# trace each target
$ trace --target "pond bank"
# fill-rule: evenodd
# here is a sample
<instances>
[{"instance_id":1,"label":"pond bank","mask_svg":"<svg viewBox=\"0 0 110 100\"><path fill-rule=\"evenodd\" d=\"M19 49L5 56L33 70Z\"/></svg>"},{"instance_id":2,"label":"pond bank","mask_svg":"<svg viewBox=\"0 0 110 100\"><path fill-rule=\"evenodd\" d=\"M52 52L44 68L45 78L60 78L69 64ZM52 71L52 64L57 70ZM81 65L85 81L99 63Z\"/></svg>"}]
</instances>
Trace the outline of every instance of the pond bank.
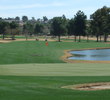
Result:
<instances>
[{"instance_id":1,"label":"pond bank","mask_svg":"<svg viewBox=\"0 0 110 100\"><path fill-rule=\"evenodd\" d=\"M94 48L80 49L68 50L64 50L64 56L61 57L61 58L64 62L71 63L110 63L110 61L95 61L81 60L73 60L67 58L74 56L74 55L69 52L74 51L88 50L92 50L105 49L110 49L110 47L107 47L103 48L105 47L101 47L99 48Z\"/></svg>"}]
</instances>

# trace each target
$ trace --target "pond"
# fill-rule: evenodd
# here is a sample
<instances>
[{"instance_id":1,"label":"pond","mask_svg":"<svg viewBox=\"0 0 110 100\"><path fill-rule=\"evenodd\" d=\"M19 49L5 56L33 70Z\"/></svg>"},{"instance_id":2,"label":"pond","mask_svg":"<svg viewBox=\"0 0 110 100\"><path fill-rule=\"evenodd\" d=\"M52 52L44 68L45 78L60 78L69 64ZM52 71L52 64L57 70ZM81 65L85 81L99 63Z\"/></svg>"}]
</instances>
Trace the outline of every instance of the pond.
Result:
<instances>
[{"instance_id":1,"label":"pond","mask_svg":"<svg viewBox=\"0 0 110 100\"><path fill-rule=\"evenodd\" d=\"M99 49L95 50L88 50L76 51L72 51L69 53L73 54L73 57L69 57L68 59L79 60L85 60L98 61L110 61L110 49Z\"/></svg>"}]
</instances>

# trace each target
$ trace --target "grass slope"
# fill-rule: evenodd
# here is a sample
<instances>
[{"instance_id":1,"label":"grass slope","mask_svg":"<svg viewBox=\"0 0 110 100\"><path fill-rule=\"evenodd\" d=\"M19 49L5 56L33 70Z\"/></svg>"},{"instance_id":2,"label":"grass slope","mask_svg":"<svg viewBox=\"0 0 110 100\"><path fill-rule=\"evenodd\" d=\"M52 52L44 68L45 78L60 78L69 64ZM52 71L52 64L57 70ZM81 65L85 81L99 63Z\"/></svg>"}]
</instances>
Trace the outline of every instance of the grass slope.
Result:
<instances>
[{"instance_id":1,"label":"grass slope","mask_svg":"<svg viewBox=\"0 0 110 100\"><path fill-rule=\"evenodd\" d=\"M49 42L49 46L45 46L45 42L35 41L22 41L20 42L13 42L5 44L0 44L0 64L16 64L33 63L64 63L60 58L64 53L63 54L63 50L74 49L92 48L101 47L110 47L110 45L109 44L101 43L92 42L90 43L82 42L84 43L65 42Z\"/></svg>"}]
</instances>

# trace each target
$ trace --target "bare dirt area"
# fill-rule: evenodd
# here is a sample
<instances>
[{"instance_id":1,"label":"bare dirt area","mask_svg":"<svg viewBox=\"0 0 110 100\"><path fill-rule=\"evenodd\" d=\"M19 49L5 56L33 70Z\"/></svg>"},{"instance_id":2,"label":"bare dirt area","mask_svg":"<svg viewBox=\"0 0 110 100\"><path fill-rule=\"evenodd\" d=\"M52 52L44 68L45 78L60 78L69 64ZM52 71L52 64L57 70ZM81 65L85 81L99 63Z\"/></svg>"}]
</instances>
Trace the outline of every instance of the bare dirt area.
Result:
<instances>
[{"instance_id":1,"label":"bare dirt area","mask_svg":"<svg viewBox=\"0 0 110 100\"><path fill-rule=\"evenodd\" d=\"M12 41L13 40L4 40L0 39L0 43L8 43Z\"/></svg>"},{"instance_id":2,"label":"bare dirt area","mask_svg":"<svg viewBox=\"0 0 110 100\"><path fill-rule=\"evenodd\" d=\"M86 84L72 85L60 87L63 88L69 89L78 90L88 91L101 90L106 90L110 89L110 82L103 82L99 83L92 83Z\"/></svg>"},{"instance_id":3,"label":"bare dirt area","mask_svg":"<svg viewBox=\"0 0 110 100\"><path fill-rule=\"evenodd\" d=\"M28 40L24 39L17 39L13 41L45 41L45 39L37 39L39 40L33 39L26 39ZM53 41L55 40L49 39L47 40L49 41Z\"/></svg>"},{"instance_id":4,"label":"bare dirt area","mask_svg":"<svg viewBox=\"0 0 110 100\"><path fill-rule=\"evenodd\" d=\"M67 59L70 57L75 56L70 53L68 52L73 51L75 50L64 50L64 56L61 57L61 60L65 61L63 62L72 63L110 63L110 61L95 61L81 60L73 60ZM84 50L89 50L102 49L110 49L110 48L106 47L108 48L93 48L81 49ZM77 51L76 49L75 51Z\"/></svg>"},{"instance_id":5,"label":"bare dirt area","mask_svg":"<svg viewBox=\"0 0 110 100\"><path fill-rule=\"evenodd\" d=\"M36 39L26 39L28 40L24 39L17 39L13 40L9 39L3 39L5 40L0 39L0 43L7 43L15 41L36 41ZM40 39L37 41L45 41L45 39ZM48 39L48 41L54 41L56 40Z\"/></svg>"}]
</instances>

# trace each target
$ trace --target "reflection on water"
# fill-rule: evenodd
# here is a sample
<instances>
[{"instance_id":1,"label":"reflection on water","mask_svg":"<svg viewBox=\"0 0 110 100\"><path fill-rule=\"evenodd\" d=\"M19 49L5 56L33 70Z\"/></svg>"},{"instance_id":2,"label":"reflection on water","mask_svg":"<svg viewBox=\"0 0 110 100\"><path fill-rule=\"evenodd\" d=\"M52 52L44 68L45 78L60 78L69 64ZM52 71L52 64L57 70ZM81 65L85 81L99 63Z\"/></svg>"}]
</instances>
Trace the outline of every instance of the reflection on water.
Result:
<instances>
[{"instance_id":1,"label":"reflection on water","mask_svg":"<svg viewBox=\"0 0 110 100\"><path fill-rule=\"evenodd\" d=\"M76 51L71 51L70 53L74 55L74 56L69 58L69 59L78 60L89 60L102 61L110 61L110 49L102 49L98 50L90 50Z\"/></svg>"}]
</instances>

